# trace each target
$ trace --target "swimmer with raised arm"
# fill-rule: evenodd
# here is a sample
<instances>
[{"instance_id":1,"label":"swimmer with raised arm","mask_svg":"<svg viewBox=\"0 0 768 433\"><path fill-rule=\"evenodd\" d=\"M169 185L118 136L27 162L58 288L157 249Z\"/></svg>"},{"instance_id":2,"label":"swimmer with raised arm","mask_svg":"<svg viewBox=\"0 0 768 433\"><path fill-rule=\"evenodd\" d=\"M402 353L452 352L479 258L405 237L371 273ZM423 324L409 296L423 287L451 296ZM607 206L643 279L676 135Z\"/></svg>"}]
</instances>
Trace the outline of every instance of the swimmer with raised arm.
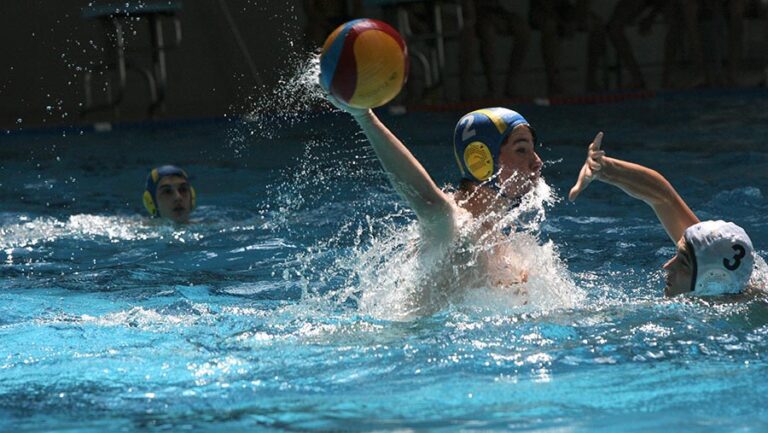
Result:
<instances>
[{"instance_id":1,"label":"swimmer with raised arm","mask_svg":"<svg viewBox=\"0 0 768 433\"><path fill-rule=\"evenodd\" d=\"M379 120L372 110L355 108L345 105L329 94L328 99L338 108L352 115L366 136L395 189L416 213L420 230L419 255L438 267L432 267L428 284L439 291L450 292L456 289L472 287L505 286L524 283L528 275L525 269L516 269L506 272L507 277L495 275L489 270L499 271L498 260L489 267L487 257L467 256L457 252L467 245L478 245L490 236L502 236L501 231L485 219L490 213L506 214L517 201L534 187L541 175L542 161L534 150L535 134L533 129L519 113L505 108L491 108L473 111L460 118L454 133L454 152L463 176L460 186L456 194L445 192L438 187L423 167L400 140ZM475 227L470 236L462 229L467 221L482 221ZM518 287L512 291L524 297L526 288ZM486 251L486 256L503 255L493 251Z\"/></svg>"},{"instance_id":2,"label":"swimmer with raised arm","mask_svg":"<svg viewBox=\"0 0 768 433\"><path fill-rule=\"evenodd\" d=\"M171 165L164 165L151 170L147 177L145 190L143 194L143 204L151 217L169 220L177 224L185 224L190 222L190 215L196 204L196 193L189 181L189 177L185 171L178 167Z\"/></svg>"},{"instance_id":3,"label":"swimmer with raised arm","mask_svg":"<svg viewBox=\"0 0 768 433\"><path fill-rule=\"evenodd\" d=\"M651 207L677 248L676 255L662 266L667 273L665 292L667 297L686 293L697 296L705 296L743 293L747 291L755 260L752 243L745 231L734 223L721 221L700 221L667 180L657 172L640 165L608 157L600 147L604 133L600 132L589 146L587 159L581 170L575 185L570 191L569 198L572 202L594 179L616 186L632 197L642 200Z\"/></svg>"}]
</instances>

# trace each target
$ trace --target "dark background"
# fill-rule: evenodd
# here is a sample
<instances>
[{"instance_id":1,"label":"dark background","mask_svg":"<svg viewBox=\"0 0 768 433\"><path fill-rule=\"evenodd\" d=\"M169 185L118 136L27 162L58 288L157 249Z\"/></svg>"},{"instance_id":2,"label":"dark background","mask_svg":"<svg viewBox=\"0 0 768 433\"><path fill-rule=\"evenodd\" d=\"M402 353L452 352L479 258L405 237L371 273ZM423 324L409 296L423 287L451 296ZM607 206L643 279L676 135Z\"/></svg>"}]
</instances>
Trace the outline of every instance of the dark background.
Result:
<instances>
[{"instance_id":1,"label":"dark background","mask_svg":"<svg viewBox=\"0 0 768 433\"><path fill-rule=\"evenodd\" d=\"M247 112L249 101L270 95L300 62L305 62L311 50L304 37L305 16L302 1L256 0L185 0L180 14L183 36L180 46L167 52L168 83L165 110L157 114L156 119L187 119L240 115ZM80 113L84 99L83 71L99 63L110 48L105 43L104 30L97 20L83 18L82 10L88 6L111 3L85 0L3 0L0 5L0 128L8 131L41 127L88 124L102 121L119 122L147 120L148 90L140 75L129 72L126 96L118 111L107 110L82 117ZM768 26L765 19L747 19L744 33L746 85L757 85L765 80L768 51ZM630 28L628 34L651 88L658 88L665 23L659 21L649 36L640 37ZM572 93L578 93L583 80L586 34L578 33L563 44L563 76ZM539 47L539 32L533 30L519 88L528 97L546 93ZM126 25L129 54L135 63L147 67L151 60L143 47L150 45L147 20L133 20ZM458 41L449 38L446 45L447 59L444 82L436 102L454 101L458 92ZM509 37L499 36L499 74L503 74L512 41ZM593 2L594 11L608 19L616 1ZM364 11L365 16L387 17L376 1L366 1ZM603 69L606 84L612 81L610 66L616 63L611 44ZM525 16L529 5L527 1L506 1L505 6ZM240 34L255 67L250 68L243 50L237 43L235 32ZM165 26L165 39L172 40L172 27L168 21ZM413 66L411 80L418 84L421 72ZM476 78L483 81L480 61L476 60ZM226 19L225 8L229 10L235 26Z\"/></svg>"}]
</instances>

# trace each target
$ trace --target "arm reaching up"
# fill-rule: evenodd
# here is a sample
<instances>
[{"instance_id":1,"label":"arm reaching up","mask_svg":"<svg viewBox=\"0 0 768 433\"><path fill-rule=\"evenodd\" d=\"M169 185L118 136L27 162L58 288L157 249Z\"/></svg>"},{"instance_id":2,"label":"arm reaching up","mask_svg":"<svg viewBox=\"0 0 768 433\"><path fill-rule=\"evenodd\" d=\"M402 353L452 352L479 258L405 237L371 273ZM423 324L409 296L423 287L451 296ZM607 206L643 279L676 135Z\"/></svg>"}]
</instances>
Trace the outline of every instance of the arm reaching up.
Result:
<instances>
[{"instance_id":1,"label":"arm reaching up","mask_svg":"<svg viewBox=\"0 0 768 433\"><path fill-rule=\"evenodd\" d=\"M569 199L573 201L586 189L593 180L598 180L616 186L629 195L643 201L653 209L667 233L674 243L678 242L687 228L699 222L698 218L694 214L672 186L662 175L655 171L640 165L605 156L605 152L601 150L603 133L599 132L589 147L587 159L581 170L576 182L569 194Z\"/></svg>"},{"instance_id":2,"label":"arm reaching up","mask_svg":"<svg viewBox=\"0 0 768 433\"><path fill-rule=\"evenodd\" d=\"M421 224L422 229L434 239L441 241L448 241L454 235L454 205L447 195L440 190L420 163L405 146L376 116L372 110L355 108L344 105L332 96L328 94L328 99L338 108L352 115L359 125L366 136L395 189L414 211Z\"/></svg>"}]
</instances>

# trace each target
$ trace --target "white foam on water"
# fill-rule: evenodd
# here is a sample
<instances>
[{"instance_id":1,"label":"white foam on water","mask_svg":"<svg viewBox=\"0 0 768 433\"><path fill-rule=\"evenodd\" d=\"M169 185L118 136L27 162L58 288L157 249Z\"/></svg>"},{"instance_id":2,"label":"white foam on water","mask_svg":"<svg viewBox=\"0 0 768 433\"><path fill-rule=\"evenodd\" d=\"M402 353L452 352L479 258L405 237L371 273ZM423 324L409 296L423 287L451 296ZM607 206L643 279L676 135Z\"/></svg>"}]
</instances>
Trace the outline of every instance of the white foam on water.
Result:
<instances>
[{"instance_id":1,"label":"white foam on water","mask_svg":"<svg viewBox=\"0 0 768 433\"><path fill-rule=\"evenodd\" d=\"M519 205L502 214L490 212L482 218L472 218L466 213L460 213L456 220L460 232L452 245L432 247L422 242L418 223L414 221L403 228L392 225L390 230L382 230L367 243L358 244L349 255L339 258L324 278L330 279L335 272L347 275L345 287L324 295L325 299L341 303L356 301L357 313L388 320L408 320L437 312L451 305L487 310L492 313L503 311L538 311L576 306L585 298L584 292L575 285L571 275L560 258L557 248L552 242L540 243L537 234L546 217L545 207L555 202L556 197L545 181L539 181L530 192L523 197Z\"/></svg>"},{"instance_id":2,"label":"white foam on water","mask_svg":"<svg viewBox=\"0 0 768 433\"><path fill-rule=\"evenodd\" d=\"M51 242L64 238L83 240L103 240L109 242L141 240L161 237L163 233L143 224L144 219L139 217L106 216L85 214L79 214L68 217L65 221L49 217L42 217L17 223L0 226L0 249L24 248L46 242Z\"/></svg>"},{"instance_id":3,"label":"white foam on water","mask_svg":"<svg viewBox=\"0 0 768 433\"><path fill-rule=\"evenodd\" d=\"M750 278L748 285L761 291L765 294L768 294L768 266L765 261L760 255L755 252L754 256L755 260L753 272Z\"/></svg>"}]
</instances>

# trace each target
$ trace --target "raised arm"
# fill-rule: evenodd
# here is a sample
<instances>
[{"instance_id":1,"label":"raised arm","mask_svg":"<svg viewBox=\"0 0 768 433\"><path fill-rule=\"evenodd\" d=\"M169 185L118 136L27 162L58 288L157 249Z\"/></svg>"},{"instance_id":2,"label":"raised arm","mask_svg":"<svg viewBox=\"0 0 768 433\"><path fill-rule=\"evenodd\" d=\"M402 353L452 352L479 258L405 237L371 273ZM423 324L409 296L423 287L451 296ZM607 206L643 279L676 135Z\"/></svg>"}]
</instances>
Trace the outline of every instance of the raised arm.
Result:
<instances>
[{"instance_id":1,"label":"raised arm","mask_svg":"<svg viewBox=\"0 0 768 433\"><path fill-rule=\"evenodd\" d=\"M652 208L674 244L681 238L686 228L699 222L699 220L671 185L661 174L644 166L612 158L606 157L604 151L600 150L603 135L600 131L589 147L587 160L581 170L575 186L570 191L569 198L572 202L594 179L616 186L632 197L642 200Z\"/></svg>"},{"instance_id":2,"label":"raised arm","mask_svg":"<svg viewBox=\"0 0 768 433\"><path fill-rule=\"evenodd\" d=\"M414 211L421 224L423 230L433 237L438 237L438 240L447 240L454 235L454 218L455 206L445 193L440 190L419 162L404 145L376 116L372 110L357 109L346 106L329 97L332 103L341 109L351 114L364 132L395 189Z\"/></svg>"}]
</instances>

